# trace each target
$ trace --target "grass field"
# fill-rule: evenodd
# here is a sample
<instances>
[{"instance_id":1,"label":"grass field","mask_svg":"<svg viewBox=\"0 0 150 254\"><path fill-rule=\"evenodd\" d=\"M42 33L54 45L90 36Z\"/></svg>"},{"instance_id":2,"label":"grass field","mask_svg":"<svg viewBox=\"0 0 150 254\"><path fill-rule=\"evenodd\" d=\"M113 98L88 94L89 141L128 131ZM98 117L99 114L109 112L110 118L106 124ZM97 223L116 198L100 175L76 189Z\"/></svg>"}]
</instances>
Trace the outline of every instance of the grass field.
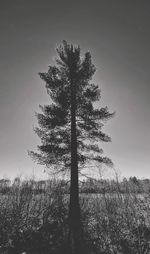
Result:
<instances>
[{"instance_id":1,"label":"grass field","mask_svg":"<svg viewBox=\"0 0 150 254\"><path fill-rule=\"evenodd\" d=\"M26 190L22 189L20 185L12 187L11 191L4 195L0 195L0 253L4 254L9 253L22 254L20 253L36 254L61 253L67 241L68 229L68 196L64 193L63 189L60 185L52 186L48 186L44 193L40 194L36 194L30 189L26 188ZM149 194L138 195L130 192L123 194L118 193L110 194L104 192L103 194L80 194L80 201L82 216L82 221L84 228L84 236L91 253L120 254L146 254L150 253L150 198Z\"/></svg>"}]
</instances>

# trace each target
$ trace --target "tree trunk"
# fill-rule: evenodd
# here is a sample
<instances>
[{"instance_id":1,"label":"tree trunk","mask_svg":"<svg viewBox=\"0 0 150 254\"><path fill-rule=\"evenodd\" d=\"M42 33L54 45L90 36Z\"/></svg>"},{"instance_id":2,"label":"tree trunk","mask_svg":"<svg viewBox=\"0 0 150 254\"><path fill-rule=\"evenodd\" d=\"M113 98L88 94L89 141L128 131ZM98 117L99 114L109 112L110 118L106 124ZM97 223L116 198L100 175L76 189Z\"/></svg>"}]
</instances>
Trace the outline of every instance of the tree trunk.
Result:
<instances>
[{"instance_id":1,"label":"tree trunk","mask_svg":"<svg viewBox=\"0 0 150 254\"><path fill-rule=\"evenodd\" d=\"M71 87L71 178L70 197L69 218L69 242L71 249L71 253L79 254L81 251L80 249L83 242L83 238L82 227L80 212L79 197L79 192L78 171L78 164L77 143L76 122L76 88L74 82L72 82Z\"/></svg>"}]
</instances>

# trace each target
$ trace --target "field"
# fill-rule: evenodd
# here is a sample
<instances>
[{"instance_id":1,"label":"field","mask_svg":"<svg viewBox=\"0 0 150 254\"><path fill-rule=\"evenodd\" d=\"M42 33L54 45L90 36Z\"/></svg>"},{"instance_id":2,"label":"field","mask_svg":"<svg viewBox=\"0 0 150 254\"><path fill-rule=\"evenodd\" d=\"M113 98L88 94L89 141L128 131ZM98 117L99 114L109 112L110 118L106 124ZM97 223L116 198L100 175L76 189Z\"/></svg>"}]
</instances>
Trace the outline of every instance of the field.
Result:
<instances>
[{"instance_id":1,"label":"field","mask_svg":"<svg viewBox=\"0 0 150 254\"><path fill-rule=\"evenodd\" d=\"M68 230L68 194L65 194L64 189L61 185L51 185L46 187L45 191L40 194L35 193L31 188L23 188L18 184L12 188L7 194L1 194L0 199L0 253L4 254L9 253L22 254L20 253L35 254L60 253L64 253L67 240ZM87 244L92 253L107 254L146 254L150 253L150 198L149 194L139 194L129 192L122 194L118 192L112 194L108 193L98 194L80 194L80 201L82 216L82 221L84 228L84 236Z\"/></svg>"}]
</instances>

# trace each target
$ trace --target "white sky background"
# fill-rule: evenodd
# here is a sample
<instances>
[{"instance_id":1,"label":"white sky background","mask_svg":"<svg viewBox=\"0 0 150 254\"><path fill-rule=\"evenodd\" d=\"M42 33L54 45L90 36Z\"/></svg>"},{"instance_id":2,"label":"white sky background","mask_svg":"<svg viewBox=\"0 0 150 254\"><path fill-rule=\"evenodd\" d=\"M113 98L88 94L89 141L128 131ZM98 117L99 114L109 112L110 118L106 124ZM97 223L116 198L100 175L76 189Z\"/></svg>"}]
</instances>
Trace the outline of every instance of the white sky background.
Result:
<instances>
[{"instance_id":1,"label":"white sky background","mask_svg":"<svg viewBox=\"0 0 150 254\"><path fill-rule=\"evenodd\" d=\"M54 63L55 47L61 43L63 39L68 40L68 42L80 44L83 54L87 49L91 52L97 71L94 80L100 85L102 92L102 98L100 102L100 106L107 105L111 111L116 111L116 115L113 119L108 121L104 129L112 138L112 143L103 144L105 154L113 160L116 169L124 176L150 177L150 172L149 168L150 160L150 102L149 98L150 94L150 77L149 73L150 63L150 32L149 28L150 20L150 5L149 1L121 1L117 0L111 1L106 0L82 1L15 0L0 0L1 7L0 10L0 63L0 177L14 177L19 174L30 175L34 172L39 177L44 178L43 168L32 162L31 158L27 155L27 150L34 150L40 142L33 130L37 123L35 116L35 111L39 111L38 106L48 103L49 98L46 94L46 90L43 81L38 77L38 72L47 71L49 65Z\"/></svg>"}]
</instances>

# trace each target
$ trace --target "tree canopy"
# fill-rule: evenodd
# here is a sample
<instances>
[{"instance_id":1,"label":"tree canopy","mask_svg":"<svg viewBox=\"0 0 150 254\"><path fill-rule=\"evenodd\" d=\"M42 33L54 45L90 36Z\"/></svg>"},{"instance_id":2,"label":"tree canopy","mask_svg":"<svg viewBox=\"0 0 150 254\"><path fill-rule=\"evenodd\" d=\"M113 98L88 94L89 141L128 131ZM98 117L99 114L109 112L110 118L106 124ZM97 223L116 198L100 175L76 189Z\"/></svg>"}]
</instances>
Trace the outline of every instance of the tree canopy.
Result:
<instances>
[{"instance_id":1,"label":"tree canopy","mask_svg":"<svg viewBox=\"0 0 150 254\"><path fill-rule=\"evenodd\" d=\"M73 84L75 88L74 92L75 94L76 129L77 143L77 157L79 170L86 164L90 164L92 161L112 165L112 161L107 157L103 156L103 151L100 147L100 142L108 142L112 139L101 130L105 121L113 117L114 113L110 113L107 107L97 108L95 106L95 102L100 100L101 96L101 92L99 86L91 82L96 69L92 61L90 52L86 52L83 57L81 54L80 47L71 45L64 41L56 50L57 54L56 64L52 66L50 64L48 71L43 73L39 73L40 77L45 83L46 90L51 100L49 105L40 106L41 113L36 113L39 126L35 128L35 132L41 138L41 145L38 146L38 152L31 151L30 155L40 163L54 169L57 172L62 172L70 168L71 162L71 84Z\"/></svg>"}]
</instances>

